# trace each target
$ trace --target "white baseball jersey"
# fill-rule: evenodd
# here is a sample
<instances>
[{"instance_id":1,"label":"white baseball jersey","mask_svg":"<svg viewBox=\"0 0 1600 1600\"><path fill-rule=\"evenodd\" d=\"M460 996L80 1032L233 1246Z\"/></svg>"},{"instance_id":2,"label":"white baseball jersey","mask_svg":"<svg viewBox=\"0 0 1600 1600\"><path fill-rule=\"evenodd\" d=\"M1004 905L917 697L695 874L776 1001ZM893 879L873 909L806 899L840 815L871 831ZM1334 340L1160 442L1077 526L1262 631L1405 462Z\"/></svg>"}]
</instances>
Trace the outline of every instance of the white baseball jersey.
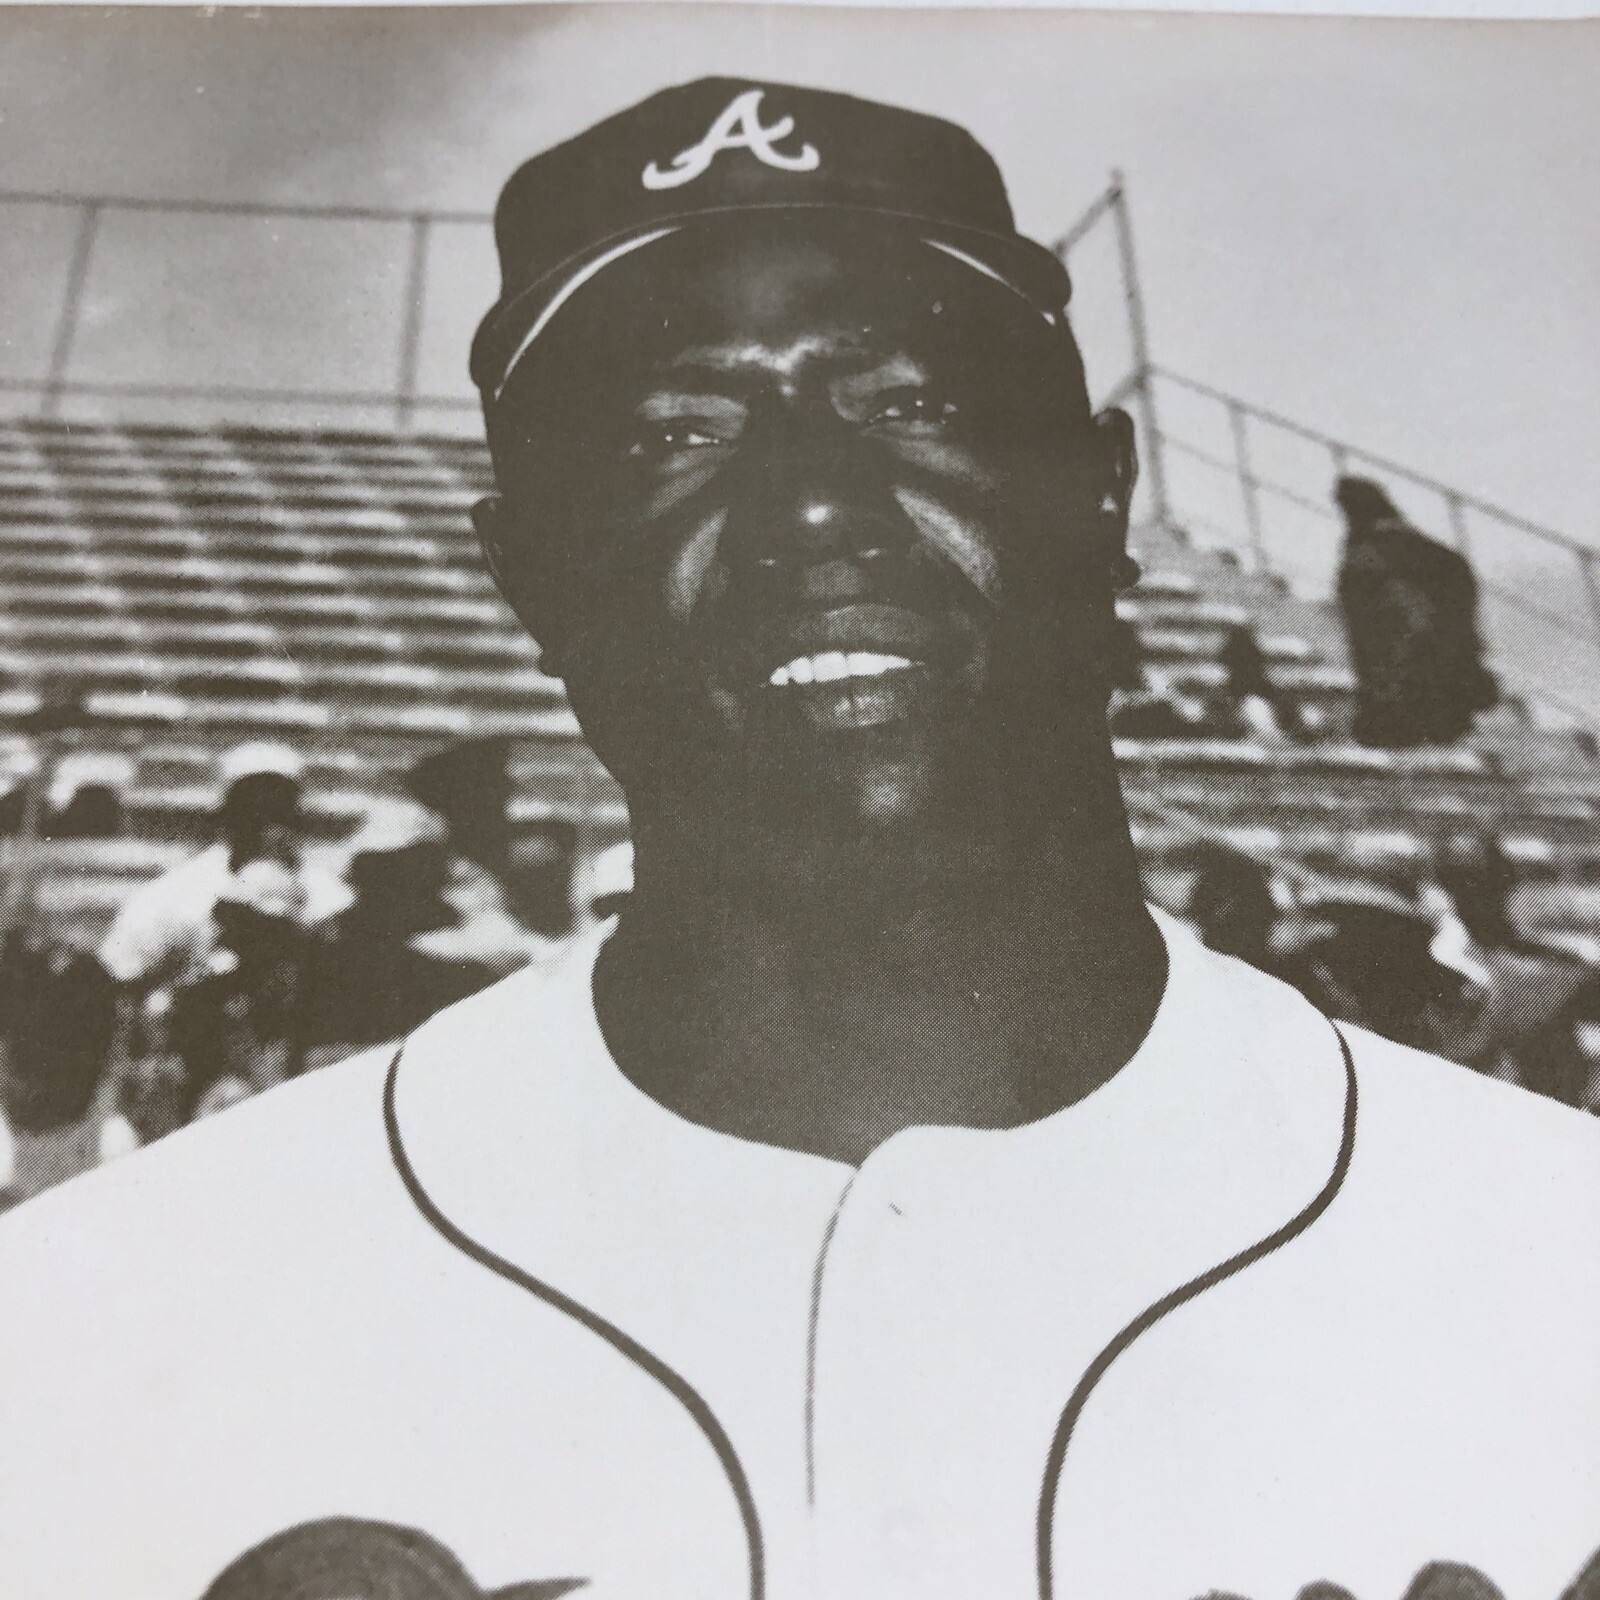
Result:
<instances>
[{"instance_id":1,"label":"white baseball jersey","mask_svg":"<svg viewBox=\"0 0 1600 1600\"><path fill-rule=\"evenodd\" d=\"M859 1167L720 1135L675 1115L634 1087L608 1057L589 996L593 941L442 1014L409 1040L398 1063L358 1061L295 1082L19 1209L0 1228L0 1566L6 1594L37 1600L195 1600L240 1553L284 1529L341 1516L418 1528L451 1550L482 1588L575 1577L594 1600L1186 1600L1214 1592L1281 1600L1324 1578L1367 1600L1397 1600L1419 1567L1445 1557L1482 1567L1512 1600L1555 1600L1600 1541L1600 1130L1590 1118L1326 1020L1291 990L1166 928L1171 976L1150 1034L1125 1069L1080 1103L1013 1131L917 1127L890 1138Z\"/></svg>"}]
</instances>

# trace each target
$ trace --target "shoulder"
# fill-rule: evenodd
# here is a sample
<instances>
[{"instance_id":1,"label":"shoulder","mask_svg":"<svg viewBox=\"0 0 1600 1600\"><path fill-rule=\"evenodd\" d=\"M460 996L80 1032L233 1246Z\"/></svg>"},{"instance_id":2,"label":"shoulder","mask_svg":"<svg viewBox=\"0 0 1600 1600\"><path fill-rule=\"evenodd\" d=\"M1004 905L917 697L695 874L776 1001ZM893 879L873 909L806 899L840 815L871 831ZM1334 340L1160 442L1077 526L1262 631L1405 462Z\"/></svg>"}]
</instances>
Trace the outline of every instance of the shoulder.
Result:
<instances>
[{"instance_id":1,"label":"shoulder","mask_svg":"<svg viewBox=\"0 0 1600 1600\"><path fill-rule=\"evenodd\" d=\"M387 1152L382 1115L382 1087L391 1053L370 1053L302 1077L181 1130L150 1147L122 1156L16 1208L0 1220L0 1291L12 1308L37 1297L70 1298L70 1285L147 1281L152 1273L172 1273L171 1282L183 1283L210 1252L260 1259L274 1249L274 1240L309 1214L358 1208L361 1194L386 1182Z\"/></svg>"},{"instance_id":2,"label":"shoulder","mask_svg":"<svg viewBox=\"0 0 1600 1600\"><path fill-rule=\"evenodd\" d=\"M1383 1039L1358 1027L1342 1025L1355 1065L1358 1100L1353 1178L1364 1172L1401 1181L1420 1203L1427 1192L1446 1197L1462 1225L1494 1225L1492 1231L1554 1229L1556 1238L1600 1246L1600 1119L1448 1061Z\"/></svg>"},{"instance_id":3,"label":"shoulder","mask_svg":"<svg viewBox=\"0 0 1600 1600\"><path fill-rule=\"evenodd\" d=\"M1392 1042L1355 1025L1339 1022L1336 1029L1348 1048L1355 1092L1348 1173L1329 1217L1371 1213L1401 1234L1433 1235L1534 1257L1547 1253L1591 1252L1600 1265L1600 1119L1436 1056ZM1249 1033L1259 1049L1300 1055L1327 1048L1329 1023L1290 985L1202 948L1200 966L1212 1025Z\"/></svg>"},{"instance_id":4,"label":"shoulder","mask_svg":"<svg viewBox=\"0 0 1600 1600\"><path fill-rule=\"evenodd\" d=\"M1528 1153L1528 1159L1576 1164L1600 1182L1600 1118L1431 1054L1395 1043L1358 1026L1340 1023L1356 1068L1360 1096L1376 1121L1430 1131L1431 1143L1448 1159L1478 1145Z\"/></svg>"},{"instance_id":5,"label":"shoulder","mask_svg":"<svg viewBox=\"0 0 1600 1600\"><path fill-rule=\"evenodd\" d=\"M100 959L114 977L127 982L142 977L161 954L167 941L208 918L227 872L227 852L220 844L177 864L136 888L122 903L100 947Z\"/></svg>"},{"instance_id":6,"label":"shoulder","mask_svg":"<svg viewBox=\"0 0 1600 1600\"><path fill-rule=\"evenodd\" d=\"M354 1215L369 1207L387 1211L401 1196L385 1123L385 1091L396 1048L381 1047L296 1079L84 1175L0 1217L0 1283L40 1271L58 1282L62 1271L85 1273L137 1258L144 1270L171 1270L181 1276L205 1238L226 1251L229 1229L238 1229L240 1250L257 1256L273 1249L273 1237L311 1215ZM558 1009L586 1005L589 950L580 946L558 961L525 969L433 1017L402 1045L409 1082L437 1076L456 1107L451 1123L461 1125L461 1087L470 1077L498 1078L559 1041Z\"/></svg>"}]
</instances>

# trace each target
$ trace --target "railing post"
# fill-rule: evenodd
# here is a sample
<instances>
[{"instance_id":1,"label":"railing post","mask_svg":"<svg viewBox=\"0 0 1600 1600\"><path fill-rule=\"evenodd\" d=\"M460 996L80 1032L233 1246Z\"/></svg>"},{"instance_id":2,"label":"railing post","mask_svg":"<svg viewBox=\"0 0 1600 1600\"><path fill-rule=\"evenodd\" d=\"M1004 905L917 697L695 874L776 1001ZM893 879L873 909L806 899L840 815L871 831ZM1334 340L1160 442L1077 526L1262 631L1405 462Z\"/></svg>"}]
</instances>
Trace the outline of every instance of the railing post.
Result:
<instances>
[{"instance_id":1,"label":"railing post","mask_svg":"<svg viewBox=\"0 0 1600 1600\"><path fill-rule=\"evenodd\" d=\"M410 243L408 264L403 299L403 319L401 331L395 417L397 429L408 429L414 416L426 285L428 249L431 220L426 213L417 213L411 217L409 232Z\"/></svg>"},{"instance_id":2,"label":"railing post","mask_svg":"<svg viewBox=\"0 0 1600 1600\"><path fill-rule=\"evenodd\" d=\"M1249 445L1247 416L1240 402L1230 400L1227 406L1233 441L1235 459L1254 563L1258 570L1266 567L1266 560L1257 480L1254 475Z\"/></svg>"},{"instance_id":3,"label":"railing post","mask_svg":"<svg viewBox=\"0 0 1600 1600\"><path fill-rule=\"evenodd\" d=\"M62 303L41 396L41 415L51 418L56 414L65 385L80 320L82 303L102 210L99 201L88 201L83 205L68 269Z\"/></svg>"},{"instance_id":4,"label":"railing post","mask_svg":"<svg viewBox=\"0 0 1600 1600\"><path fill-rule=\"evenodd\" d=\"M1116 228L1125 302L1127 311L1144 443L1144 466L1148 476L1156 521L1166 525L1170 518L1161 438L1153 389L1154 380L1142 294L1139 281L1123 175L1119 170L1112 173L1111 206Z\"/></svg>"}]
</instances>

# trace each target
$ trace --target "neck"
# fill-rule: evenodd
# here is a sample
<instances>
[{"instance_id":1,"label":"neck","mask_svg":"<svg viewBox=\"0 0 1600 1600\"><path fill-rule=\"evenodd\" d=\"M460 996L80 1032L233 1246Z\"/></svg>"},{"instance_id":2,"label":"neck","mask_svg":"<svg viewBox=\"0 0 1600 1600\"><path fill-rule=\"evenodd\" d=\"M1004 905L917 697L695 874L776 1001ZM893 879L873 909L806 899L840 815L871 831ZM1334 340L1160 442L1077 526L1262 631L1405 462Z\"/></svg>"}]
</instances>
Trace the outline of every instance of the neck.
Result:
<instances>
[{"instance_id":1,"label":"neck","mask_svg":"<svg viewBox=\"0 0 1600 1600\"><path fill-rule=\"evenodd\" d=\"M595 979L600 1020L620 1067L647 1091L695 1120L768 1142L856 1161L901 1128L928 1123L1001 1127L1038 1119L1082 1098L1124 1065L1148 1027L1164 983L1164 951L1144 908L1138 869L1113 781L1109 798L990 817L983 831L743 837L640 819L635 832L635 892L622 926L603 954Z\"/></svg>"}]
</instances>

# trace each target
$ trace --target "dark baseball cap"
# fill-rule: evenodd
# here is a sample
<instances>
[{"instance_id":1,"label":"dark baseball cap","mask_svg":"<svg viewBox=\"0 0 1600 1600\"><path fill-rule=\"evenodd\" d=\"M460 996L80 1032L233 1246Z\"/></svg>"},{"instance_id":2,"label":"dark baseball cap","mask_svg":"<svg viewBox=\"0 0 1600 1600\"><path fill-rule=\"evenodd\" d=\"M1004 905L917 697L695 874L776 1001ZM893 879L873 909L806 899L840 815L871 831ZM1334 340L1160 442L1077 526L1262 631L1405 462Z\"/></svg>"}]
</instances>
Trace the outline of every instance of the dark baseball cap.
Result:
<instances>
[{"instance_id":1,"label":"dark baseball cap","mask_svg":"<svg viewBox=\"0 0 1600 1600\"><path fill-rule=\"evenodd\" d=\"M623 255L700 221L749 213L840 212L882 216L1014 291L1052 325L1062 326L1071 287L1065 267L1048 249L1018 234L1001 175L993 159L964 128L937 118L837 93L718 77L665 90L523 164L503 189L494 219L503 290L475 337L470 370L488 405L499 397L519 361L552 316L581 285Z\"/></svg>"}]
</instances>

